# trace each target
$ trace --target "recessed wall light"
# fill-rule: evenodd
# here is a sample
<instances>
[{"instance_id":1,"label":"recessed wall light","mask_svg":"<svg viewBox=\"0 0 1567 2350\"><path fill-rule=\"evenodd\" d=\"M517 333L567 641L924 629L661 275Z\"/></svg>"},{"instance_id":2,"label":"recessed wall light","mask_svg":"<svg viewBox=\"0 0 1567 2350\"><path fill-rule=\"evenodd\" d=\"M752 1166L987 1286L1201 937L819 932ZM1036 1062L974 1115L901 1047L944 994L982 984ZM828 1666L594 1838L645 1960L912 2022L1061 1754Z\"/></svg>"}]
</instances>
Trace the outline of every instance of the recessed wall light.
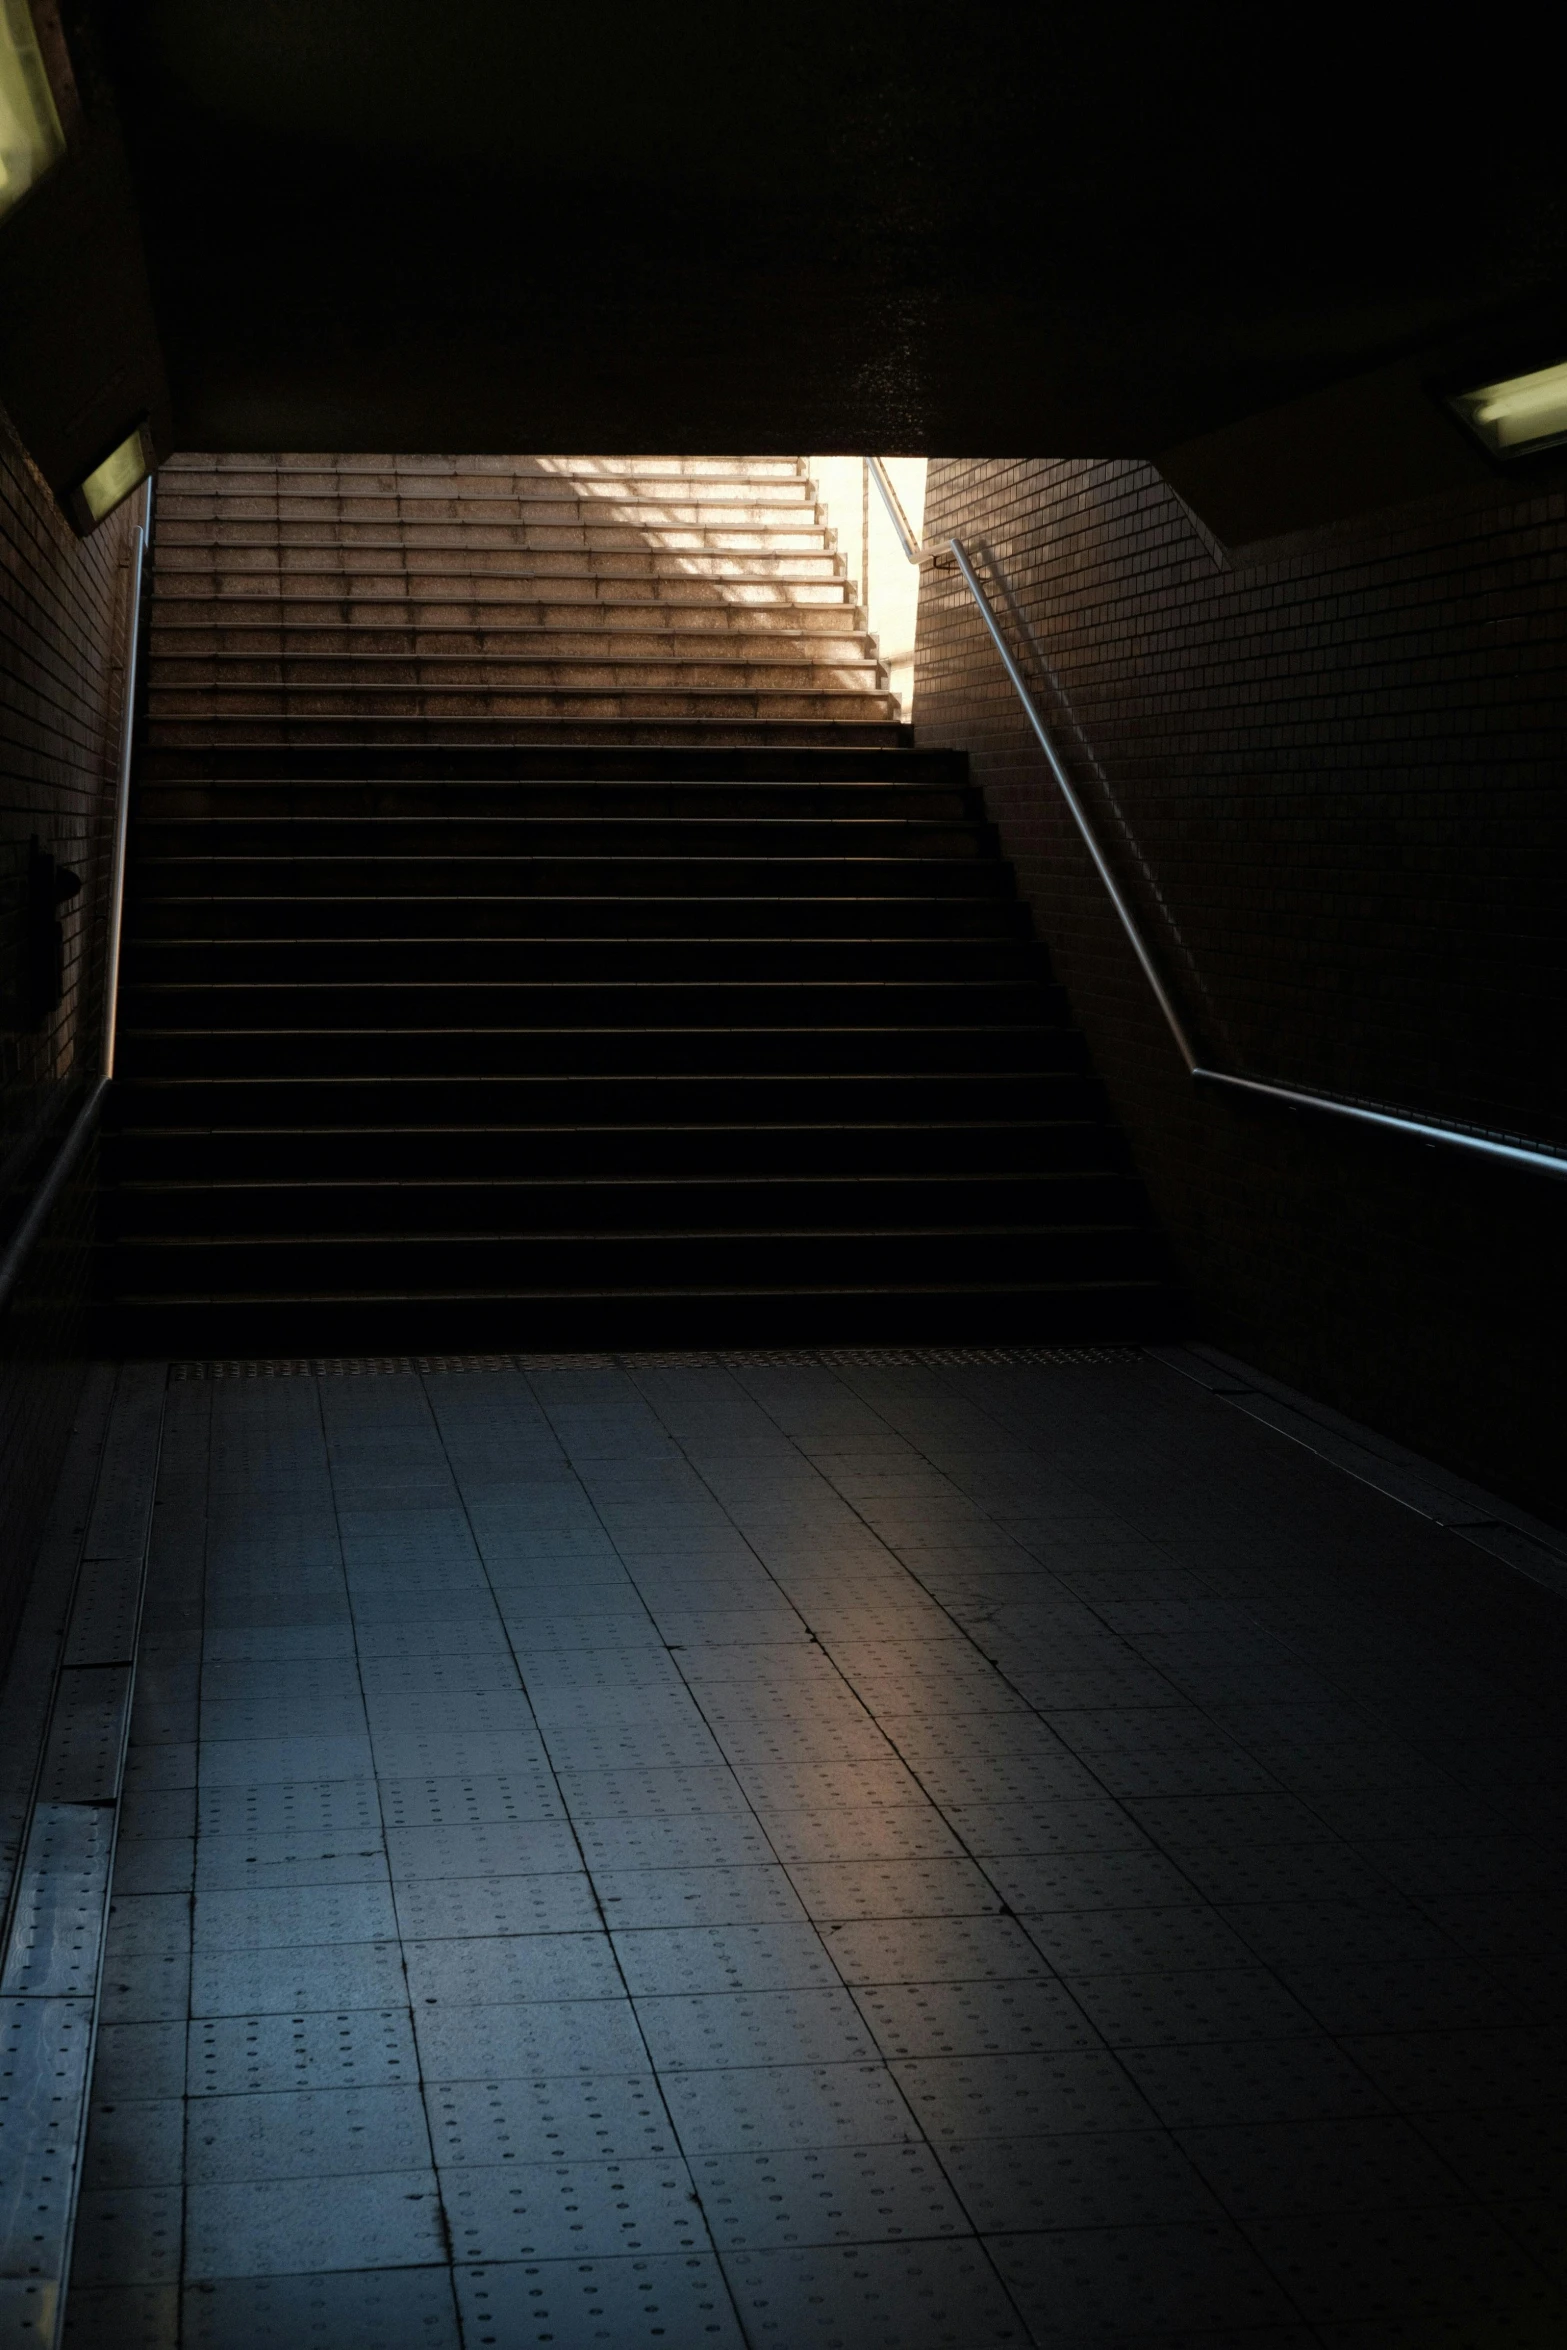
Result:
<instances>
[{"instance_id":1,"label":"recessed wall light","mask_svg":"<svg viewBox=\"0 0 1567 2350\"><path fill-rule=\"evenodd\" d=\"M155 466L155 455L145 427L138 425L71 493L72 518L83 535L95 528L147 478Z\"/></svg>"},{"instance_id":2,"label":"recessed wall light","mask_svg":"<svg viewBox=\"0 0 1567 2350\"><path fill-rule=\"evenodd\" d=\"M1451 405L1494 456L1511 457L1529 453L1567 440L1567 360L1551 367L1491 383L1453 397Z\"/></svg>"},{"instance_id":3,"label":"recessed wall light","mask_svg":"<svg viewBox=\"0 0 1567 2350\"><path fill-rule=\"evenodd\" d=\"M0 0L0 217L4 216L65 151L65 136L26 0Z\"/></svg>"}]
</instances>

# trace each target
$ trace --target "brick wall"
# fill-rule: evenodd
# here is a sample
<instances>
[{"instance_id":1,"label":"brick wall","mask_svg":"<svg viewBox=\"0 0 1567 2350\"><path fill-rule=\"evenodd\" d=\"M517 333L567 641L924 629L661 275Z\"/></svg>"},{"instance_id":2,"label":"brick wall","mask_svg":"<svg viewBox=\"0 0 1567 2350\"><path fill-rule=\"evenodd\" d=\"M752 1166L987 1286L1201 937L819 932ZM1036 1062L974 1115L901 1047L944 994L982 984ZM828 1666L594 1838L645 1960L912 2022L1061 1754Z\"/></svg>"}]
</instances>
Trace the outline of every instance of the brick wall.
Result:
<instances>
[{"instance_id":1,"label":"brick wall","mask_svg":"<svg viewBox=\"0 0 1567 2350\"><path fill-rule=\"evenodd\" d=\"M1015 599L1005 621L1200 1050L1229 1068L1567 1145L1563 745L1567 494L1562 489L1491 484L1288 543L1231 566L1149 465L1128 461L943 460L931 464L925 530L989 552ZM1266 1104L1246 1105L1191 1086L959 578L927 572L922 585L914 712L921 742L966 745L1190 1283L1204 1334L1374 1425L1546 1510L1564 1506L1559 1417L1566 1186Z\"/></svg>"},{"instance_id":2,"label":"brick wall","mask_svg":"<svg viewBox=\"0 0 1567 2350\"><path fill-rule=\"evenodd\" d=\"M78 541L0 413L0 972L12 973L30 839L83 877L83 888L65 914L65 994L57 1012L38 1027L18 1027L13 1006L0 1013L0 1246L9 1236L70 1116L77 1089L98 1067L105 892L119 719L125 580L122 557L141 502L133 500L86 542ZM0 1660L8 1650L36 1541L54 1484L80 1387L92 1234L92 1153L58 1205L0 1324Z\"/></svg>"}]
</instances>

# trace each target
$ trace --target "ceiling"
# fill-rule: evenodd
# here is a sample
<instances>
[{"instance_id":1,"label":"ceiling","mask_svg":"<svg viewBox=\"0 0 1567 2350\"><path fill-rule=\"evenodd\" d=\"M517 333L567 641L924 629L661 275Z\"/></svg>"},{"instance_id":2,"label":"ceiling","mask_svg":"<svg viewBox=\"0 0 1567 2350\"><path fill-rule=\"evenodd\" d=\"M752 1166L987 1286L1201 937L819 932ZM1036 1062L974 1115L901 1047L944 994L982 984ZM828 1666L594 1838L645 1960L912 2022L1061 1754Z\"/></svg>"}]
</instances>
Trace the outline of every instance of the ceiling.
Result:
<instances>
[{"instance_id":1,"label":"ceiling","mask_svg":"<svg viewBox=\"0 0 1567 2350\"><path fill-rule=\"evenodd\" d=\"M748 8L716 0L537 8L521 0L112 0L102 21L138 197L179 445L214 448L834 450L1144 455L1491 321L1505 343L1516 311L1530 364L1567 309L1567 193L1549 78L1471 47L1433 63L1371 63L1351 19L1326 13L995 4Z\"/></svg>"}]
</instances>

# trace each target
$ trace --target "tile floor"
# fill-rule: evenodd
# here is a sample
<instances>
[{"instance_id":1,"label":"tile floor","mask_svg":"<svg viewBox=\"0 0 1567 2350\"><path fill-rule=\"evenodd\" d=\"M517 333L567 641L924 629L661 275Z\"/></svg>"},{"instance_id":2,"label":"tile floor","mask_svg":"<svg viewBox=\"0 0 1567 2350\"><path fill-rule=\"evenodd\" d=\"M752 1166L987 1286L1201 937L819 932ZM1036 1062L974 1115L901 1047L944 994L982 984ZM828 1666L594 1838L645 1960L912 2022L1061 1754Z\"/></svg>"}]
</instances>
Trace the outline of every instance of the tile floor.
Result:
<instances>
[{"instance_id":1,"label":"tile floor","mask_svg":"<svg viewBox=\"0 0 1567 2350\"><path fill-rule=\"evenodd\" d=\"M68 2323L74 2349L522 2350L531 2344L877 2350L1178 2343L1266 2350L1507 2350L1567 2343L1567 1890L1562 1881L1567 1603L1147 1359L1056 1367L679 1367L172 1382Z\"/></svg>"}]
</instances>

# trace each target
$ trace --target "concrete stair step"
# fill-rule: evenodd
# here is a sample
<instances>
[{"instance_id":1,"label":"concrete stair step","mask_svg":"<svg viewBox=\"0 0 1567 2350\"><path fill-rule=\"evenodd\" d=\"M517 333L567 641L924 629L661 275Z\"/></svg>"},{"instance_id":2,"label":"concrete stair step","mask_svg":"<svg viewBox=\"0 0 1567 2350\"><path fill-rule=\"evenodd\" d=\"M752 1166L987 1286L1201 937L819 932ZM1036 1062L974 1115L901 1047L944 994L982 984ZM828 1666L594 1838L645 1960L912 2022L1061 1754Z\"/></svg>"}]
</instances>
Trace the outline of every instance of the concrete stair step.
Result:
<instances>
[{"instance_id":1,"label":"concrete stair step","mask_svg":"<svg viewBox=\"0 0 1567 2350\"><path fill-rule=\"evenodd\" d=\"M840 747L847 733L867 748L895 750L909 747L904 725L855 714L852 726L837 719L803 722L774 717L742 719L707 716L676 719L565 714L521 718L487 715L300 719L255 717L229 720L149 721L143 742L146 751L230 757L245 752L354 750L378 757L395 752L426 753L445 746L460 754L479 748L589 750L599 754L714 749L799 751Z\"/></svg>"},{"instance_id":2,"label":"concrete stair step","mask_svg":"<svg viewBox=\"0 0 1567 2350\"><path fill-rule=\"evenodd\" d=\"M869 721L895 722L896 706L889 694L843 688L815 692L789 687L671 687L654 683L609 689L443 684L425 688L347 684L331 686L156 688L149 694L148 715L153 722L200 721L215 725L240 724L259 716L456 718L474 715L511 719L569 716L602 720L718 718L851 723L862 714Z\"/></svg>"},{"instance_id":3,"label":"concrete stair step","mask_svg":"<svg viewBox=\"0 0 1567 2350\"><path fill-rule=\"evenodd\" d=\"M157 575L153 626L228 625L232 620L360 625L391 617L472 623L498 615L510 625L580 625L589 614L601 626L811 630L864 626L845 577L828 582L718 581L688 573L536 572L520 580L526 592L515 592L503 572L468 578L459 573L320 573L298 568L270 573L165 569Z\"/></svg>"},{"instance_id":4,"label":"concrete stair step","mask_svg":"<svg viewBox=\"0 0 1567 2350\"><path fill-rule=\"evenodd\" d=\"M408 689L429 693L481 690L615 693L634 691L668 694L694 692L885 693L881 665L862 657L833 662L759 660L742 644L708 660L661 650L586 658L569 656L551 642L548 649L475 652L354 651L342 653L292 653L272 657L155 652L148 663L148 685L163 707L170 696L194 693L336 693L348 688L371 693Z\"/></svg>"},{"instance_id":5,"label":"concrete stair step","mask_svg":"<svg viewBox=\"0 0 1567 2350\"><path fill-rule=\"evenodd\" d=\"M249 621L218 626L195 620L179 624L163 617L148 632L148 654L155 671L160 662L308 662L321 659L356 660L390 657L423 661L522 657L560 662L764 662L789 667L818 664L856 667L874 662L865 634L811 630L698 626L651 628L644 623L588 629L565 615L565 625L471 625L460 622L372 623Z\"/></svg>"},{"instance_id":6,"label":"concrete stair step","mask_svg":"<svg viewBox=\"0 0 1567 2350\"><path fill-rule=\"evenodd\" d=\"M392 480L458 478L571 478L580 480L634 478L650 474L695 479L715 477L736 479L805 478L805 462L798 457L741 455L592 457L409 453L280 452L261 455L251 452L187 452L171 459L163 471L170 477L203 472L273 481L326 472L355 477Z\"/></svg>"},{"instance_id":7,"label":"concrete stair step","mask_svg":"<svg viewBox=\"0 0 1567 2350\"><path fill-rule=\"evenodd\" d=\"M223 571L238 579L259 572L398 578L407 582L505 578L527 580L558 577L784 581L846 581L842 558L829 551L792 552L779 548L650 548L644 545L481 546L454 534L449 544L409 546L399 539L253 544L187 540L162 542L153 561L155 581L176 570L195 574Z\"/></svg>"},{"instance_id":8,"label":"concrete stair step","mask_svg":"<svg viewBox=\"0 0 1567 2350\"><path fill-rule=\"evenodd\" d=\"M724 526L740 523L809 523L820 527L823 519L810 483L716 486L697 490L675 481L583 489L569 483L492 483L483 488L454 485L363 491L325 477L319 482L282 491L235 490L220 483L169 486L160 497L160 520L276 525L280 522L312 522L328 528L342 522L385 522L394 527L445 522L471 527L499 523L602 519L632 525L680 522Z\"/></svg>"},{"instance_id":9,"label":"concrete stair step","mask_svg":"<svg viewBox=\"0 0 1567 2350\"><path fill-rule=\"evenodd\" d=\"M951 1121L704 1124L700 1127L468 1123L401 1128L319 1124L299 1129L145 1122L160 1100L159 1088L138 1090L135 1115L111 1127L104 1142L110 1180L167 1186L280 1183L310 1187L452 1180L594 1184L615 1181L877 1177L902 1179L918 1168L926 1178L1030 1175L1064 1201L1083 1180L1113 1189L1121 1220L1135 1221L1125 1194L1133 1182L1124 1145L1113 1129L1091 1117ZM396 1177L389 1177L388 1148L396 1150Z\"/></svg>"},{"instance_id":10,"label":"concrete stair step","mask_svg":"<svg viewBox=\"0 0 1567 2350\"><path fill-rule=\"evenodd\" d=\"M753 523L744 517L650 519L645 524L617 516L565 514L559 517L490 521L440 520L392 516L382 519L307 517L296 520L184 520L160 515L160 536L165 547L196 546L261 548L395 546L409 552L462 547L551 551L568 549L752 552L831 552L833 535L814 517Z\"/></svg>"}]
</instances>

